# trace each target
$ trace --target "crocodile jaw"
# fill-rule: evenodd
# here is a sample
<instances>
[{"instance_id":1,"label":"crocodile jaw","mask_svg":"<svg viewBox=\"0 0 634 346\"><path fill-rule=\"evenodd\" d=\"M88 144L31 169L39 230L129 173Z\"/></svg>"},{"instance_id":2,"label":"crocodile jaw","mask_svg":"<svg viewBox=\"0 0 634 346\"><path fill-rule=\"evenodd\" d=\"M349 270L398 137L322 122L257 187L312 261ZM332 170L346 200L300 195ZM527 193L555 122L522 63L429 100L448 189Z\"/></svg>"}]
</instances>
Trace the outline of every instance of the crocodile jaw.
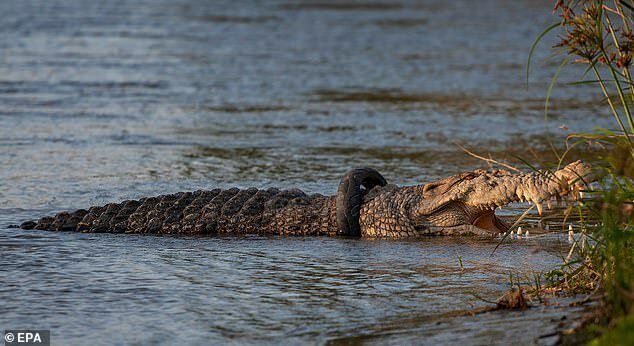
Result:
<instances>
[{"instance_id":1,"label":"crocodile jaw","mask_svg":"<svg viewBox=\"0 0 634 346\"><path fill-rule=\"evenodd\" d=\"M549 205L553 200L570 199L575 201L583 197L586 184L594 180L590 166L580 161L576 161L555 172L539 171L517 174L511 174L505 171L487 172L470 181L470 186L463 188L466 192L461 199L466 205L486 210L500 208L511 203L520 202L527 202L535 205L541 216L543 212L543 204Z\"/></svg>"},{"instance_id":2,"label":"crocodile jaw","mask_svg":"<svg viewBox=\"0 0 634 346\"><path fill-rule=\"evenodd\" d=\"M544 204L550 207L552 199L559 201L563 198L575 200L583 197L584 184L596 180L591 174L591 167L578 160L555 172L540 171L515 174L503 170L489 171L479 170L459 174L425 186L422 190L422 199L414 212L413 219L418 229L425 228L431 230L439 229L448 234L460 229L465 229L486 232L493 234L506 232L510 228L495 215L495 209L516 202L528 202L534 204L541 216Z\"/></svg>"}]
</instances>

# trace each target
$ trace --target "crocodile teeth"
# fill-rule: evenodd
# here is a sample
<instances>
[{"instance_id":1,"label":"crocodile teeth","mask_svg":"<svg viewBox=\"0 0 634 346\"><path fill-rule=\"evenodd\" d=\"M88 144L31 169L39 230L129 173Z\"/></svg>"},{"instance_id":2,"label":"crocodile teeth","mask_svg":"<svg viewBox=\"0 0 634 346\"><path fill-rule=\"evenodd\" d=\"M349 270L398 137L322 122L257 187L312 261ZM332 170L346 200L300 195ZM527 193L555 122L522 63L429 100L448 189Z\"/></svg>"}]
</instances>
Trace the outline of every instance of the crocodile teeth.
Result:
<instances>
[{"instance_id":1,"label":"crocodile teeth","mask_svg":"<svg viewBox=\"0 0 634 346\"><path fill-rule=\"evenodd\" d=\"M531 194L531 201L537 208L540 216L541 216L543 212L543 208L540 201L538 197L533 194L532 196Z\"/></svg>"},{"instance_id":2,"label":"crocodile teeth","mask_svg":"<svg viewBox=\"0 0 634 346\"><path fill-rule=\"evenodd\" d=\"M540 202L536 202L535 204L538 210L539 215L541 216L543 213L543 208L541 203Z\"/></svg>"}]
</instances>

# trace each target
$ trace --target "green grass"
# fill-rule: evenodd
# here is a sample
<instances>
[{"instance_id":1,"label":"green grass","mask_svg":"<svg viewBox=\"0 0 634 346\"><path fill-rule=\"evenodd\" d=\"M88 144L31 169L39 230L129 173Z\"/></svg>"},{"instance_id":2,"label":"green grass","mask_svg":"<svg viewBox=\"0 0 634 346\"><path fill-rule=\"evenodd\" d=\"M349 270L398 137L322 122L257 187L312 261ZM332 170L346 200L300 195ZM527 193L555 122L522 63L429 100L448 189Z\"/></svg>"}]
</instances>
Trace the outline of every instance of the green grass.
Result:
<instances>
[{"instance_id":1,"label":"green grass","mask_svg":"<svg viewBox=\"0 0 634 346\"><path fill-rule=\"evenodd\" d=\"M591 1L563 0L557 1L555 7L561 19L560 23L552 25L542 32L530 49L527 70L528 75L531 57L539 41L548 33L557 31L561 41L557 46L564 62L560 65L547 90L545 113L547 117L548 99L560 71L571 61L586 64L587 68L577 85L584 86L595 86L606 102L608 111L614 118L615 131L600 129L595 133L576 134L568 138L576 143L583 142L600 143L605 149L598 152L592 160L602 171L604 178L593 198L587 200L578 207L579 215L587 215L594 220L584 224L589 242L584 244L574 244L570 256L564 258L558 270L535 276L536 287L562 290L570 294L582 292L592 292L601 296L602 306L596 310L595 322L586 325L585 330L580 332L590 345L634 345L634 128L633 106L634 86L630 69L634 56L634 34L632 30L634 5L632 1ZM559 164L567 156L563 152Z\"/></svg>"},{"instance_id":2,"label":"green grass","mask_svg":"<svg viewBox=\"0 0 634 346\"><path fill-rule=\"evenodd\" d=\"M634 345L634 314L630 313L631 314L615 320L616 324L607 329L596 326L592 327L593 331L601 335L594 338L589 342L589 345L598 346L603 345L607 346Z\"/></svg>"}]
</instances>

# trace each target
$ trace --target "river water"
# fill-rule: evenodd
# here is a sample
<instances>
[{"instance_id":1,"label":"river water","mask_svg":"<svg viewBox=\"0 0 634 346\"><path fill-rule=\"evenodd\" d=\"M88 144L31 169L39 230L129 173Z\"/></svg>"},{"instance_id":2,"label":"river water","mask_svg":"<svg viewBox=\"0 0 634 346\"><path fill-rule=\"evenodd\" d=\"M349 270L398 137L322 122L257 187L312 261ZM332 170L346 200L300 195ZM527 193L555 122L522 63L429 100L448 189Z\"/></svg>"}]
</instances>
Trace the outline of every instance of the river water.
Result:
<instances>
[{"instance_id":1,"label":"river water","mask_svg":"<svg viewBox=\"0 0 634 346\"><path fill-rule=\"evenodd\" d=\"M502 312L456 317L459 312L489 304L509 288L509 274L552 269L565 249L557 236L509 242L493 253L497 240L435 239L420 241L357 240L318 238L219 237L205 238L53 233L10 229L5 226L55 212L144 196L214 187L301 187L304 191L333 194L340 176L351 166L374 166L396 184L415 184L483 165L460 151L455 142L481 153L511 152L530 158L549 136L558 144L568 133L607 125L592 89L569 86L579 68L564 73L554 91L548 121L544 118L543 97L559 61L552 57L552 37L537 49L527 90L524 70L529 48L541 29L554 22L550 1L371 1L363 2L285 1L119 0L115 1L25 0L0 2L0 283L0 328L50 328L54 344L265 343L468 343L551 342L538 336L552 333L562 316L579 313L562 302L535 307L528 313Z\"/></svg>"}]
</instances>

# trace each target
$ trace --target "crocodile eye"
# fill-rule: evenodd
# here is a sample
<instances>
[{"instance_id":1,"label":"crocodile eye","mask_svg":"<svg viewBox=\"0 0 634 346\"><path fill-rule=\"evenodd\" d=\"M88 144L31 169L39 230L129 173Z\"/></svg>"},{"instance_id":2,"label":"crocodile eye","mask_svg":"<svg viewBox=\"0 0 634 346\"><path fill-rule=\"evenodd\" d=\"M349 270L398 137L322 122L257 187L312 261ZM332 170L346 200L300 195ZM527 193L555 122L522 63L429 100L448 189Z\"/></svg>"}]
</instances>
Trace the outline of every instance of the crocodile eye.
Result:
<instances>
[{"instance_id":1,"label":"crocodile eye","mask_svg":"<svg viewBox=\"0 0 634 346\"><path fill-rule=\"evenodd\" d=\"M449 177L439 181L433 182L426 184L423 188L423 193L425 194L429 193L440 194L445 193L459 183L466 180L471 180L480 175L476 172L467 172Z\"/></svg>"},{"instance_id":2,"label":"crocodile eye","mask_svg":"<svg viewBox=\"0 0 634 346\"><path fill-rule=\"evenodd\" d=\"M466 172L462 178L464 180L471 180L477 177L478 175L476 173L472 172Z\"/></svg>"}]
</instances>

